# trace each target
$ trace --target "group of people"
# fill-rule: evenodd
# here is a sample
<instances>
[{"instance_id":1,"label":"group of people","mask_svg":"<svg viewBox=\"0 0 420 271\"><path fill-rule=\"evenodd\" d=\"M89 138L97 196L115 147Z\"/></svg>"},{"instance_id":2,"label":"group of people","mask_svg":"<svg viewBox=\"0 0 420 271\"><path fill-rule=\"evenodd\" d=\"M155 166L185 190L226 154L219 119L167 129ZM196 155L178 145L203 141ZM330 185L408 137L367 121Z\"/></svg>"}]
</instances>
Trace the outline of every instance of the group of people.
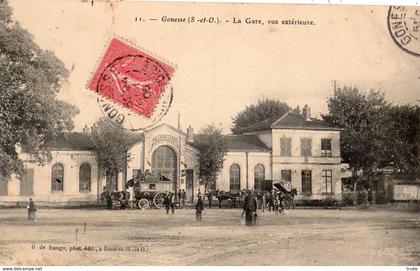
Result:
<instances>
[{"instance_id":1,"label":"group of people","mask_svg":"<svg viewBox=\"0 0 420 271\"><path fill-rule=\"evenodd\" d=\"M178 203L180 208L184 208L187 201L187 195L185 190L183 189L179 189L177 196L178 196Z\"/></svg>"},{"instance_id":2,"label":"group of people","mask_svg":"<svg viewBox=\"0 0 420 271\"><path fill-rule=\"evenodd\" d=\"M270 212L282 213L285 208L283 204L283 199L284 195L285 194L280 191L272 188L271 192L268 191L257 193L257 199L258 209L261 209L262 212L266 212L264 211L267 210Z\"/></svg>"},{"instance_id":3,"label":"group of people","mask_svg":"<svg viewBox=\"0 0 420 271\"><path fill-rule=\"evenodd\" d=\"M163 206L164 205L166 209L166 213L169 214L169 209L173 215L175 211L175 205L178 204L179 208L184 208L186 204L187 198L187 197L186 193L184 189L179 189L179 190L176 196L175 192L171 192L173 191L166 192L163 202Z\"/></svg>"},{"instance_id":4,"label":"group of people","mask_svg":"<svg viewBox=\"0 0 420 271\"><path fill-rule=\"evenodd\" d=\"M178 196L177 200L174 192L167 192L164 198L163 204L165 207L167 215L168 215L170 210L173 215L175 212L175 206L177 201L181 209L185 207L186 198L186 194L185 191L180 189L178 192ZM196 219L199 223L202 219L202 212L204 208L203 196L199 190L198 192L197 199L195 207L196 213Z\"/></svg>"}]
</instances>

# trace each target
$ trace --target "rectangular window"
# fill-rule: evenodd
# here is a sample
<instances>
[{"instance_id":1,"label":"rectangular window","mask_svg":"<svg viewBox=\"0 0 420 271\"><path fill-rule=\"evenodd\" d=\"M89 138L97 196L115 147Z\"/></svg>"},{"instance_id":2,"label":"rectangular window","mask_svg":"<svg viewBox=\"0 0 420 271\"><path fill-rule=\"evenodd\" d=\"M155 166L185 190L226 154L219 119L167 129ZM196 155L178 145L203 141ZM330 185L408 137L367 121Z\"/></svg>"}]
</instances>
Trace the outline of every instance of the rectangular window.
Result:
<instances>
[{"instance_id":1,"label":"rectangular window","mask_svg":"<svg viewBox=\"0 0 420 271\"><path fill-rule=\"evenodd\" d=\"M302 173L302 193L305 194L311 194L312 192L311 174L311 171L309 170L302 170L301 175Z\"/></svg>"},{"instance_id":2,"label":"rectangular window","mask_svg":"<svg viewBox=\"0 0 420 271\"><path fill-rule=\"evenodd\" d=\"M281 170L281 181L285 186L286 189L290 189L291 187L291 170Z\"/></svg>"},{"instance_id":3,"label":"rectangular window","mask_svg":"<svg viewBox=\"0 0 420 271\"><path fill-rule=\"evenodd\" d=\"M8 195L8 181L5 170L0 170L0 196L4 196Z\"/></svg>"},{"instance_id":4,"label":"rectangular window","mask_svg":"<svg viewBox=\"0 0 420 271\"><path fill-rule=\"evenodd\" d=\"M20 184L20 195L25 196L29 196L33 195L33 183L34 169L24 169L21 177Z\"/></svg>"},{"instance_id":5,"label":"rectangular window","mask_svg":"<svg viewBox=\"0 0 420 271\"><path fill-rule=\"evenodd\" d=\"M332 155L331 139L321 139L321 156L324 157L331 157Z\"/></svg>"},{"instance_id":6,"label":"rectangular window","mask_svg":"<svg viewBox=\"0 0 420 271\"><path fill-rule=\"evenodd\" d=\"M154 184L149 184L149 190L156 190L156 184L152 183Z\"/></svg>"},{"instance_id":7,"label":"rectangular window","mask_svg":"<svg viewBox=\"0 0 420 271\"><path fill-rule=\"evenodd\" d=\"M322 193L332 193L332 170L322 170Z\"/></svg>"},{"instance_id":8,"label":"rectangular window","mask_svg":"<svg viewBox=\"0 0 420 271\"><path fill-rule=\"evenodd\" d=\"M312 139L310 138L301 138L301 156L311 156L312 154L311 150L312 148Z\"/></svg>"},{"instance_id":9,"label":"rectangular window","mask_svg":"<svg viewBox=\"0 0 420 271\"><path fill-rule=\"evenodd\" d=\"M281 170L281 180L285 182L291 182L291 170Z\"/></svg>"},{"instance_id":10,"label":"rectangular window","mask_svg":"<svg viewBox=\"0 0 420 271\"><path fill-rule=\"evenodd\" d=\"M283 156L291 156L291 138L281 138L280 141L280 155Z\"/></svg>"}]
</instances>

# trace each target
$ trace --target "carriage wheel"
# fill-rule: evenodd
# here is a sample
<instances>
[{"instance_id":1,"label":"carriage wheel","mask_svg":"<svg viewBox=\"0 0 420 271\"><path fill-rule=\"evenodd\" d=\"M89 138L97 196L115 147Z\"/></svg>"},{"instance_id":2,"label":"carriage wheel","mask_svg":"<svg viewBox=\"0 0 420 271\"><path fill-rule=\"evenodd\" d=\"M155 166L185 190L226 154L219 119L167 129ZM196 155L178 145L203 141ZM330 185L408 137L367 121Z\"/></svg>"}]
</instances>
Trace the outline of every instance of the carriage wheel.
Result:
<instances>
[{"instance_id":1,"label":"carriage wheel","mask_svg":"<svg viewBox=\"0 0 420 271\"><path fill-rule=\"evenodd\" d=\"M159 208L163 207L163 203L165 195L165 193L163 192L158 192L158 194L157 192L153 198L153 203L155 207L159 209Z\"/></svg>"},{"instance_id":2,"label":"carriage wheel","mask_svg":"<svg viewBox=\"0 0 420 271\"><path fill-rule=\"evenodd\" d=\"M144 210L148 208L149 208L150 204L148 200L145 198L143 198L139 200L137 204L139 208L139 209Z\"/></svg>"}]
</instances>

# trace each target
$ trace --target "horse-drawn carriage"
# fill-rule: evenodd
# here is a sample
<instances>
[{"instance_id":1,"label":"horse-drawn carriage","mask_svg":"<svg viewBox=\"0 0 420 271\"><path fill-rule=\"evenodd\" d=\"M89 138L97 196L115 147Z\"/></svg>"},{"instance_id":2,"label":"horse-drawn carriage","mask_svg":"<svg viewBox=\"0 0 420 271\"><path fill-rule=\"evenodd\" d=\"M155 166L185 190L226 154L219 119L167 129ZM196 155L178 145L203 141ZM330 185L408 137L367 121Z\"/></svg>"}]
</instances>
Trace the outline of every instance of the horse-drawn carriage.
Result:
<instances>
[{"instance_id":1,"label":"horse-drawn carriage","mask_svg":"<svg viewBox=\"0 0 420 271\"><path fill-rule=\"evenodd\" d=\"M172 191L172 181L163 175L161 174L155 174L147 171L127 181L126 185L126 189L133 187L134 199L130 199L131 194L127 191L104 191L101 195L101 200L109 202L111 200L111 208L116 208L121 209L138 207L138 208L143 210L153 206L154 207L160 209L163 205L163 201L167 191Z\"/></svg>"},{"instance_id":2,"label":"horse-drawn carriage","mask_svg":"<svg viewBox=\"0 0 420 271\"><path fill-rule=\"evenodd\" d=\"M266 200L267 206L276 209L280 207L287 209L294 208L294 196L297 195L297 191L295 188L287 189L280 183L275 183L271 180L264 180L261 184L260 189L255 190L255 194L258 200L262 203L262 198L264 194ZM219 208L222 208L222 202L226 200L230 201L230 205L234 208L242 205L245 193L242 191L222 191L218 189L208 192L212 198L213 196L217 198L219 202Z\"/></svg>"},{"instance_id":3,"label":"horse-drawn carriage","mask_svg":"<svg viewBox=\"0 0 420 271\"><path fill-rule=\"evenodd\" d=\"M140 209L144 210L152 206L159 209L163 206L163 201L167 191L172 191L172 182L173 181L161 174L157 174L147 171L140 174L131 180L127 181L126 188L133 187L134 195L134 199L132 202L132 206L136 206Z\"/></svg>"},{"instance_id":4,"label":"horse-drawn carriage","mask_svg":"<svg viewBox=\"0 0 420 271\"><path fill-rule=\"evenodd\" d=\"M279 194L279 196L278 197L281 202L281 204L285 210L286 209L294 208L295 204L294 203L294 196L297 195L297 190L294 188L289 189L291 190L286 189L284 186L279 183L274 183L273 186L279 190L275 192Z\"/></svg>"}]
</instances>

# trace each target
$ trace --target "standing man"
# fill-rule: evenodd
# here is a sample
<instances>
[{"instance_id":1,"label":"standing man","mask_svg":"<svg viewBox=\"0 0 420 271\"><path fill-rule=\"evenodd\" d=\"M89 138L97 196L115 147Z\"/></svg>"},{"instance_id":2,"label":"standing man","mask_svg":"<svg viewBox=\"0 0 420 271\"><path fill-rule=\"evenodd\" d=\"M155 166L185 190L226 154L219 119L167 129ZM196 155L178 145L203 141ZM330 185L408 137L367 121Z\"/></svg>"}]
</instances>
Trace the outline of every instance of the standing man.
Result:
<instances>
[{"instance_id":1,"label":"standing man","mask_svg":"<svg viewBox=\"0 0 420 271\"><path fill-rule=\"evenodd\" d=\"M243 208L245 213L246 223L247 226L251 226L254 216L255 213L256 215L256 210L257 204L256 199L254 193L251 193L249 191L245 197L244 204Z\"/></svg>"},{"instance_id":2,"label":"standing man","mask_svg":"<svg viewBox=\"0 0 420 271\"><path fill-rule=\"evenodd\" d=\"M209 190L207 194L207 196L209 204L209 207L211 210L212 206L212 196L213 198L212 190Z\"/></svg>"},{"instance_id":3,"label":"standing man","mask_svg":"<svg viewBox=\"0 0 420 271\"><path fill-rule=\"evenodd\" d=\"M107 208L108 210L112 210L112 193L109 189L106 194Z\"/></svg>"},{"instance_id":4,"label":"standing man","mask_svg":"<svg viewBox=\"0 0 420 271\"><path fill-rule=\"evenodd\" d=\"M198 198L195 208L196 210L196 220L197 222L201 222L202 218L203 205L203 201L201 195L199 195Z\"/></svg>"},{"instance_id":5,"label":"standing man","mask_svg":"<svg viewBox=\"0 0 420 271\"><path fill-rule=\"evenodd\" d=\"M175 193L174 191L170 193L170 206L169 204L172 214L174 214L175 206Z\"/></svg>"},{"instance_id":6,"label":"standing man","mask_svg":"<svg viewBox=\"0 0 420 271\"><path fill-rule=\"evenodd\" d=\"M185 208L186 198L187 200L187 195L185 189L182 189L182 207Z\"/></svg>"},{"instance_id":7,"label":"standing man","mask_svg":"<svg viewBox=\"0 0 420 271\"><path fill-rule=\"evenodd\" d=\"M265 212L266 204L267 204L266 199L266 191L263 191L262 199L262 203L261 208L263 213Z\"/></svg>"},{"instance_id":8,"label":"standing man","mask_svg":"<svg viewBox=\"0 0 420 271\"><path fill-rule=\"evenodd\" d=\"M29 205L27 206L28 210L28 220L35 220L36 216L35 214L37 210L37 209L36 205L32 199L31 197L29 200Z\"/></svg>"},{"instance_id":9,"label":"standing man","mask_svg":"<svg viewBox=\"0 0 420 271\"><path fill-rule=\"evenodd\" d=\"M167 192L164 198L163 204L164 204L166 211L167 214L169 214L170 204L170 192Z\"/></svg>"},{"instance_id":10,"label":"standing man","mask_svg":"<svg viewBox=\"0 0 420 271\"><path fill-rule=\"evenodd\" d=\"M371 205L373 201L372 190L369 186L367 193L367 197L369 204L370 205Z\"/></svg>"},{"instance_id":11,"label":"standing man","mask_svg":"<svg viewBox=\"0 0 420 271\"><path fill-rule=\"evenodd\" d=\"M177 201L180 209L181 208L182 208L181 202L182 196L182 192L180 188L177 194Z\"/></svg>"}]
</instances>

